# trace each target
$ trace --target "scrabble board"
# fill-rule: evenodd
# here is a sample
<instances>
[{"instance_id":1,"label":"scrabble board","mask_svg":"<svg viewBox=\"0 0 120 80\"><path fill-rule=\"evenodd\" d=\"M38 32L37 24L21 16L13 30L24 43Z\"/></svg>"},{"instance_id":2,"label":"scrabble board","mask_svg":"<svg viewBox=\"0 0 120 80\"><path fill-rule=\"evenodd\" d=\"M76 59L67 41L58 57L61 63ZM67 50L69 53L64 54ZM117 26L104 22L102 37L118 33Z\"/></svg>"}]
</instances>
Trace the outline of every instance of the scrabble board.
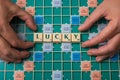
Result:
<instances>
[{"instance_id":1,"label":"scrabble board","mask_svg":"<svg viewBox=\"0 0 120 80\"><path fill-rule=\"evenodd\" d=\"M37 31L35 32L28 28L25 23L17 18L11 23L11 24L18 35L22 40L35 42L35 46L32 48L27 50L31 53L31 56L23 61L23 62L18 64L12 63L8 64L1 60L0 61L0 80L120 80L120 55L118 52L115 56L100 63L96 62L95 57L91 56L88 56L87 52L89 48L82 48L81 46L82 42L92 38L98 34L106 25L108 21L107 22L104 18L95 23L90 30L83 32L79 32L78 29L79 25L83 24L86 19L95 9L103 0L12 0L13 2L32 15L37 25ZM74 36L72 37L68 37L74 34L78 35L77 40ZM61 35L64 35L68 38L65 38L61 40ZM96 47L104 45L106 43L102 43L97 46L94 47ZM48 39L44 36L50 37L52 39ZM49 35L47 34L53 34L51 35L55 37L54 38ZM45 39L43 41L43 37L45 37Z\"/></svg>"}]
</instances>

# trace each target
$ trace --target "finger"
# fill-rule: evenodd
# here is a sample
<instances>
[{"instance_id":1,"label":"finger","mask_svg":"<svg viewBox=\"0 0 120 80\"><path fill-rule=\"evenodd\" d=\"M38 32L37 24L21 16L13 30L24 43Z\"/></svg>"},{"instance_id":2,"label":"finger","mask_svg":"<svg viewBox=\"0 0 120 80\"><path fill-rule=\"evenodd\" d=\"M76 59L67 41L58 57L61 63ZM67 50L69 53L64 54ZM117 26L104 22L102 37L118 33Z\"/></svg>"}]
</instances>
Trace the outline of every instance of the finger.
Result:
<instances>
[{"instance_id":1,"label":"finger","mask_svg":"<svg viewBox=\"0 0 120 80\"><path fill-rule=\"evenodd\" d=\"M29 53L24 51L22 51L22 53L17 50L13 48L11 50L11 58L13 58L17 60L20 60L29 56Z\"/></svg>"},{"instance_id":2,"label":"finger","mask_svg":"<svg viewBox=\"0 0 120 80\"><path fill-rule=\"evenodd\" d=\"M79 28L80 31L84 31L89 29L94 23L102 17L104 16L104 12L103 7L102 9L99 5L94 12L87 18L83 25L82 24Z\"/></svg>"},{"instance_id":3,"label":"finger","mask_svg":"<svg viewBox=\"0 0 120 80\"><path fill-rule=\"evenodd\" d=\"M117 34L113 32L115 32L117 28L116 25L117 25L116 21L113 21L109 22L109 23L97 36L92 39L87 41L82 44L82 47L89 47L94 46L98 44L107 40L108 40L109 36L110 38L112 34L113 37L113 34Z\"/></svg>"},{"instance_id":4,"label":"finger","mask_svg":"<svg viewBox=\"0 0 120 80\"><path fill-rule=\"evenodd\" d=\"M10 44L12 45L12 47L20 48L25 49L32 47L34 44L31 42L25 42L19 39L17 35L9 25L9 24L6 23L3 27L5 28L3 29L2 30L0 33L3 38Z\"/></svg>"},{"instance_id":5,"label":"finger","mask_svg":"<svg viewBox=\"0 0 120 80\"><path fill-rule=\"evenodd\" d=\"M1 55L0 58L6 62L9 63L10 62L14 62L16 60L11 58L10 58L4 55Z\"/></svg>"},{"instance_id":6,"label":"finger","mask_svg":"<svg viewBox=\"0 0 120 80\"><path fill-rule=\"evenodd\" d=\"M31 15L24 11L20 9L17 13L16 15L21 19L25 21L28 27L32 29L32 30L36 30L36 28L37 30L36 25Z\"/></svg>"},{"instance_id":7,"label":"finger","mask_svg":"<svg viewBox=\"0 0 120 80\"><path fill-rule=\"evenodd\" d=\"M103 46L97 49L92 49L88 50L88 55L93 56L100 56L107 55L110 51L108 45L104 45L106 46Z\"/></svg>"},{"instance_id":8,"label":"finger","mask_svg":"<svg viewBox=\"0 0 120 80\"><path fill-rule=\"evenodd\" d=\"M13 48L11 50L12 57L16 59L16 60L20 60L29 56L30 55L29 52L25 51L21 51L21 52Z\"/></svg>"},{"instance_id":9,"label":"finger","mask_svg":"<svg viewBox=\"0 0 120 80\"><path fill-rule=\"evenodd\" d=\"M92 49L88 51L89 56L90 55L99 56L107 55L114 52L118 51L119 49L120 44L118 44L120 40L120 34L117 35L107 42L109 43L97 49Z\"/></svg>"},{"instance_id":10,"label":"finger","mask_svg":"<svg viewBox=\"0 0 120 80\"><path fill-rule=\"evenodd\" d=\"M106 59L107 58L109 58L109 56L107 55L103 56L97 56L96 59L97 62L100 62Z\"/></svg>"},{"instance_id":11,"label":"finger","mask_svg":"<svg viewBox=\"0 0 120 80\"><path fill-rule=\"evenodd\" d=\"M31 54L27 51L23 51L22 50L21 55L23 59L29 57L30 55Z\"/></svg>"},{"instance_id":12,"label":"finger","mask_svg":"<svg viewBox=\"0 0 120 80\"><path fill-rule=\"evenodd\" d=\"M12 57L10 57L9 55L5 55L2 53L3 55L0 55L0 58L5 61L5 62L10 63L10 62L20 63L21 62L21 59L19 59L18 60ZM11 55L11 54L10 55Z\"/></svg>"}]
</instances>

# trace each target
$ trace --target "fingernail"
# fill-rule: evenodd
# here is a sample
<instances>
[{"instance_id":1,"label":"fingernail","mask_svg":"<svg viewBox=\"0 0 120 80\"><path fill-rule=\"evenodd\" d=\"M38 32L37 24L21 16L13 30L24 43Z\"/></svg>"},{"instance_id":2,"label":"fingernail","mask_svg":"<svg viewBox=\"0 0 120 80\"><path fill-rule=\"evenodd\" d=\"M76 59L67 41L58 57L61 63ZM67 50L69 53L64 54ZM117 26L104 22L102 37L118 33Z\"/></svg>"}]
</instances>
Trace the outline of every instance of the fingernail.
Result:
<instances>
[{"instance_id":1,"label":"fingernail","mask_svg":"<svg viewBox=\"0 0 120 80\"><path fill-rule=\"evenodd\" d=\"M90 51L89 49L88 54L91 55L95 52L94 51Z\"/></svg>"},{"instance_id":2,"label":"fingernail","mask_svg":"<svg viewBox=\"0 0 120 80\"><path fill-rule=\"evenodd\" d=\"M77 28L81 31L81 29L83 26L83 24L79 26L81 27Z\"/></svg>"},{"instance_id":3,"label":"fingernail","mask_svg":"<svg viewBox=\"0 0 120 80\"><path fill-rule=\"evenodd\" d=\"M91 55L93 53L89 52L88 51L88 55Z\"/></svg>"}]
</instances>

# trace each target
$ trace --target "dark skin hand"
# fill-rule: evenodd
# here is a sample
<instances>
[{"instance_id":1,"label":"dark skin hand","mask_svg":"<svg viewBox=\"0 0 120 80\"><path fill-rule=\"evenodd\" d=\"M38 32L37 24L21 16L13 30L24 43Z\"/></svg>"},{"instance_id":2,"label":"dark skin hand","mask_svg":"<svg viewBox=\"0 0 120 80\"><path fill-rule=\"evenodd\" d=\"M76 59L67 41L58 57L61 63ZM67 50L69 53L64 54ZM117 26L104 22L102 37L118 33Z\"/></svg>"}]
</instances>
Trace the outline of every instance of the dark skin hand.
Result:
<instances>
[{"instance_id":1,"label":"dark skin hand","mask_svg":"<svg viewBox=\"0 0 120 80\"><path fill-rule=\"evenodd\" d=\"M82 24L79 28L80 31L84 31L90 29L93 23L94 23L98 20L103 17L107 20L109 20L109 22L107 26L95 37L92 39L87 41L82 44L82 47L91 47L96 45L107 40L108 40L108 43L107 44L103 46L98 48L99 49L94 48L96 49L90 49L88 52L88 54L92 56L96 56L96 61L100 62L109 57L111 57L120 50L120 0L104 0L96 9L88 18L83 25Z\"/></svg>"},{"instance_id":2,"label":"dark skin hand","mask_svg":"<svg viewBox=\"0 0 120 80\"><path fill-rule=\"evenodd\" d=\"M0 47L1 45L0 50L0 58L7 62L21 62L22 60L23 59L29 56L30 55L28 51L25 50L26 49L34 46L34 43L30 42L25 42L19 39L17 35L12 28L9 23L10 23L10 22L13 18L13 17L17 16L18 17L26 22L27 26L29 26L29 28L35 31L36 30L36 26L33 20L31 15L24 11L16 5L11 2L9 1L11 0L0 0ZM19 51L15 48L19 48L24 50L22 51Z\"/></svg>"}]
</instances>

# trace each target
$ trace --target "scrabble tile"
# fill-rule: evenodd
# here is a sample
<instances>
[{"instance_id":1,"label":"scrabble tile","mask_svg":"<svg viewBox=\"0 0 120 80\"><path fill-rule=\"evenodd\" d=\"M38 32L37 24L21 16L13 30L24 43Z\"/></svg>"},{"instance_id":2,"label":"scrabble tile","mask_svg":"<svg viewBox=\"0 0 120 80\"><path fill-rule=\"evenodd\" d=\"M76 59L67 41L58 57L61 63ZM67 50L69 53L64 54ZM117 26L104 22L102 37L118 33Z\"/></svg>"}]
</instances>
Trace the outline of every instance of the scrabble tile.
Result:
<instances>
[{"instance_id":1,"label":"scrabble tile","mask_svg":"<svg viewBox=\"0 0 120 80\"><path fill-rule=\"evenodd\" d=\"M89 33L89 37L88 38L89 40L93 38L99 34L94 32L93 33Z\"/></svg>"},{"instance_id":2,"label":"scrabble tile","mask_svg":"<svg viewBox=\"0 0 120 80\"><path fill-rule=\"evenodd\" d=\"M81 7L80 6L79 11L80 16L89 16L89 11L88 7Z\"/></svg>"},{"instance_id":3,"label":"scrabble tile","mask_svg":"<svg viewBox=\"0 0 120 80\"><path fill-rule=\"evenodd\" d=\"M56 70L58 71L53 71L52 74L52 80L63 80L63 78L62 71L60 71Z\"/></svg>"},{"instance_id":4,"label":"scrabble tile","mask_svg":"<svg viewBox=\"0 0 120 80\"><path fill-rule=\"evenodd\" d=\"M89 61L82 61L81 63L81 67L82 71L85 71L86 72L91 70L91 62Z\"/></svg>"},{"instance_id":5,"label":"scrabble tile","mask_svg":"<svg viewBox=\"0 0 120 80\"><path fill-rule=\"evenodd\" d=\"M44 24L43 27L43 33L53 33L53 28L52 24Z\"/></svg>"},{"instance_id":6,"label":"scrabble tile","mask_svg":"<svg viewBox=\"0 0 120 80\"><path fill-rule=\"evenodd\" d=\"M74 25L79 25L80 23L80 16L76 15L72 15L74 16L71 16L71 24Z\"/></svg>"},{"instance_id":7,"label":"scrabble tile","mask_svg":"<svg viewBox=\"0 0 120 80\"><path fill-rule=\"evenodd\" d=\"M48 33L44 33L43 36L43 42L52 42L52 34Z\"/></svg>"},{"instance_id":8,"label":"scrabble tile","mask_svg":"<svg viewBox=\"0 0 120 80\"><path fill-rule=\"evenodd\" d=\"M35 15L35 8L33 7L26 7L26 12L27 12L33 16Z\"/></svg>"},{"instance_id":9,"label":"scrabble tile","mask_svg":"<svg viewBox=\"0 0 120 80\"><path fill-rule=\"evenodd\" d=\"M69 24L62 24L61 28L61 32L64 33L71 33L71 25Z\"/></svg>"},{"instance_id":10,"label":"scrabble tile","mask_svg":"<svg viewBox=\"0 0 120 80\"><path fill-rule=\"evenodd\" d=\"M34 62L38 62L43 60L43 52L36 52L33 54Z\"/></svg>"},{"instance_id":11,"label":"scrabble tile","mask_svg":"<svg viewBox=\"0 0 120 80\"><path fill-rule=\"evenodd\" d=\"M62 37L61 33L53 33L53 42L56 43L61 42Z\"/></svg>"},{"instance_id":12,"label":"scrabble tile","mask_svg":"<svg viewBox=\"0 0 120 80\"><path fill-rule=\"evenodd\" d=\"M41 33L34 33L34 42L42 42L43 40L43 34Z\"/></svg>"},{"instance_id":13,"label":"scrabble tile","mask_svg":"<svg viewBox=\"0 0 120 80\"><path fill-rule=\"evenodd\" d=\"M35 16L35 23L39 25L44 23L44 17L40 15L36 15L38 16Z\"/></svg>"},{"instance_id":14,"label":"scrabble tile","mask_svg":"<svg viewBox=\"0 0 120 80\"><path fill-rule=\"evenodd\" d=\"M26 0L17 0L16 4L20 7L22 8L26 7Z\"/></svg>"},{"instance_id":15,"label":"scrabble tile","mask_svg":"<svg viewBox=\"0 0 120 80\"><path fill-rule=\"evenodd\" d=\"M101 80L101 72L99 71L95 71L97 70L91 72L91 80Z\"/></svg>"},{"instance_id":16,"label":"scrabble tile","mask_svg":"<svg viewBox=\"0 0 120 80\"><path fill-rule=\"evenodd\" d=\"M97 0L88 0L88 6L94 8L95 6L96 8L98 3Z\"/></svg>"},{"instance_id":17,"label":"scrabble tile","mask_svg":"<svg viewBox=\"0 0 120 80\"><path fill-rule=\"evenodd\" d=\"M109 59L112 61L119 61L119 57L120 57L119 53L117 53L111 58Z\"/></svg>"},{"instance_id":18,"label":"scrabble tile","mask_svg":"<svg viewBox=\"0 0 120 80\"><path fill-rule=\"evenodd\" d=\"M80 39L80 33L72 33L72 42L80 42L81 37Z\"/></svg>"},{"instance_id":19,"label":"scrabble tile","mask_svg":"<svg viewBox=\"0 0 120 80\"><path fill-rule=\"evenodd\" d=\"M43 43L43 52L52 52L53 50L53 43Z\"/></svg>"},{"instance_id":20,"label":"scrabble tile","mask_svg":"<svg viewBox=\"0 0 120 80\"><path fill-rule=\"evenodd\" d=\"M26 41L26 37L24 33L17 33L18 36L21 40Z\"/></svg>"},{"instance_id":21,"label":"scrabble tile","mask_svg":"<svg viewBox=\"0 0 120 80\"><path fill-rule=\"evenodd\" d=\"M74 61L80 61L80 52L72 52L71 55L71 60Z\"/></svg>"},{"instance_id":22,"label":"scrabble tile","mask_svg":"<svg viewBox=\"0 0 120 80\"><path fill-rule=\"evenodd\" d=\"M71 34L67 33L65 34L64 32L62 35L62 42L71 42Z\"/></svg>"},{"instance_id":23,"label":"scrabble tile","mask_svg":"<svg viewBox=\"0 0 120 80\"><path fill-rule=\"evenodd\" d=\"M108 25L106 24L101 23L103 24L98 24L98 29L97 27L98 32L100 32Z\"/></svg>"},{"instance_id":24,"label":"scrabble tile","mask_svg":"<svg viewBox=\"0 0 120 80\"><path fill-rule=\"evenodd\" d=\"M52 6L58 8L58 7L62 7L62 0L52 0Z\"/></svg>"},{"instance_id":25,"label":"scrabble tile","mask_svg":"<svg viewBox=\"0 0 120 80\"><path fill-rule=\"evenodd\" d=\"M71 52L72 48L72 44L70 43L62 43L61 49L62 47L62 52Z\"/></svg>"},{"instance_id":26,"label":"scrabble tile","mask_svg":"<svg viewBox=\"0 0 120 80\"><path fill-rule=\"evenodd\" d=\"M28 72L35 70L34 69L34 62L32 61L25 61L24 64L24 70Z\"/></svg>"},{"instance_id":27,"label":"scrabble tile","mask_svg":"<svg viewBox=\"0 0 120 80\"><path fill-rule=\"evenodd\" d=\"M13 78L14 76L14 80L24 80L24 78L25 76L23 71L15 71L14 74Z\"/></svg>"}]
</instances>

